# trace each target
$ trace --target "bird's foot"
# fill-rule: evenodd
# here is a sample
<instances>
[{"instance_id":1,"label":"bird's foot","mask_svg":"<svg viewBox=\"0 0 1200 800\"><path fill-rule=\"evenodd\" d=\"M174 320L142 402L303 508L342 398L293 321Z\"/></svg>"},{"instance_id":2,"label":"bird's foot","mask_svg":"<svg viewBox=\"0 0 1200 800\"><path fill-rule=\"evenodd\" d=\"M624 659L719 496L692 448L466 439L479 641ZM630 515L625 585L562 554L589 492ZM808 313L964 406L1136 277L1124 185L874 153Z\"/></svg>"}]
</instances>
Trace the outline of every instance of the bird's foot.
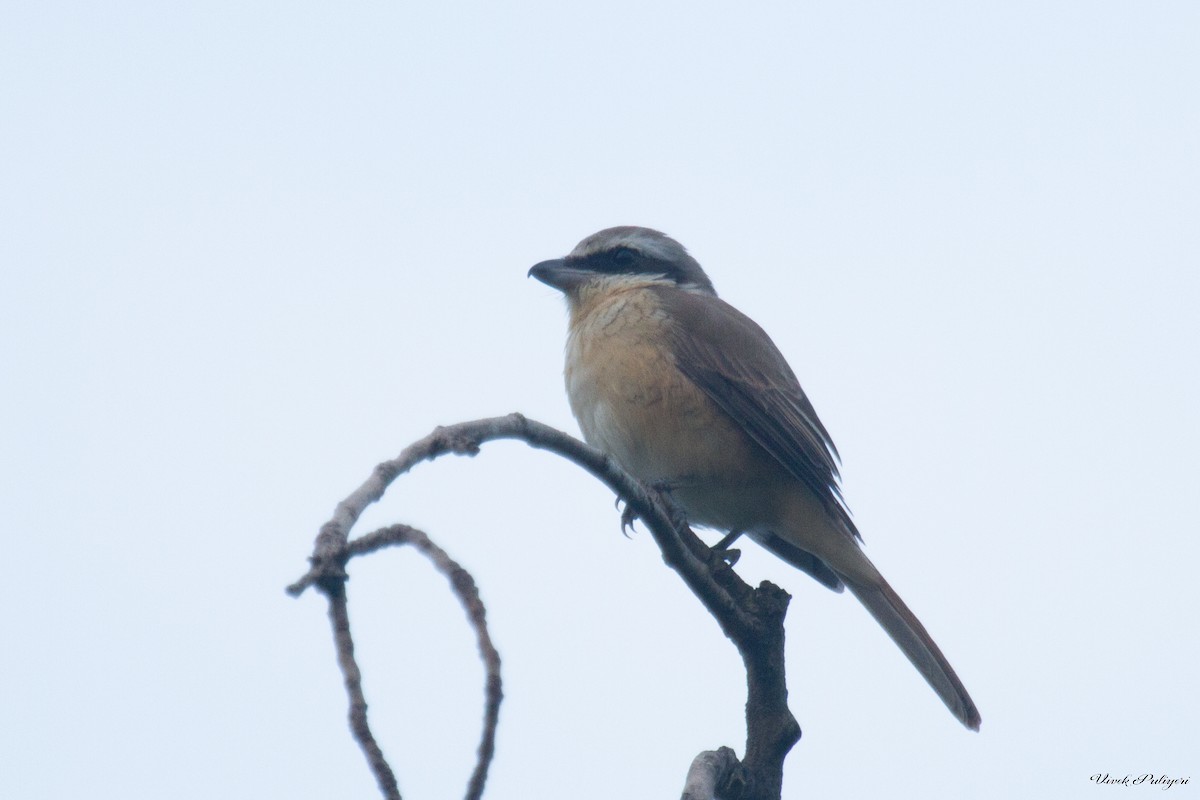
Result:
<instances>
[{"instance_id":1,"label":"bird's foot","mask_svg":"<svg viewBox=\"0 0 1200 800\"><path fill-rule=\"evenodd\" d=\"M731 567L735 565L740 557L740 550L728 547L732 544L742 535L743 531L736 530L730 532L711 548L723 561Z\"/></svg>"},{"instance_id":2,"label":"bird's foot","mask_svg":"<svg viewBox=\"0 0 1200 800\"><path fill-rule=\"evenodd\" d=\"M669 515L673 525L677 528L686 528L689 524L689 520L684 512L674 500L672 493L680 484L676 481L665 479L660 479L649 484L648 488L658 495Z\"/></svg>"},{"instance_id":3,"label":"bird's foot","mask_svg":"<svg viewBox=\"0 0 1200 800\"><path fill-rule=\"evenodd\" d=\"M646 484L646 488L659 496L670 516L672 523L677 527L686 527L688 523L687 517L673 500L671 494L677 484L667 479L662 479ZM623 534L627 536L626 529L633 529L635 521L639 518L637 512L622 497L616 497L615 506L619 508L624 501L624 508L621 514L621 529Z\"/></svg>"}]
</instances>

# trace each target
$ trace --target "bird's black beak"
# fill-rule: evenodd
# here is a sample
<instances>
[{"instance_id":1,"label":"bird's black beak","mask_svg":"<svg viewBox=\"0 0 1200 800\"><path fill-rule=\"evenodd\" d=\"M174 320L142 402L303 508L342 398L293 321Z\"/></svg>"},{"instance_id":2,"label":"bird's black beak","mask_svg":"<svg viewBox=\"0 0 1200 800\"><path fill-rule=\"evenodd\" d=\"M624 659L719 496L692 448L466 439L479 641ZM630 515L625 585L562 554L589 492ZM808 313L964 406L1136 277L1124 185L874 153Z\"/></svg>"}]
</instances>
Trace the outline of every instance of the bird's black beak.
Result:
<instances>
[{"instance_id":1,"label":"bird's black beak","mask_svg":"<svg viewBox=\"0 0 1200 800\"><path fill-rule=\"evenodd\" d=\"M590 277L592 273L574 266L566 259L554 259L538 263L529 270L527 274L550 286L564 292L572 290Z\"/></svg>"}]
</instances>

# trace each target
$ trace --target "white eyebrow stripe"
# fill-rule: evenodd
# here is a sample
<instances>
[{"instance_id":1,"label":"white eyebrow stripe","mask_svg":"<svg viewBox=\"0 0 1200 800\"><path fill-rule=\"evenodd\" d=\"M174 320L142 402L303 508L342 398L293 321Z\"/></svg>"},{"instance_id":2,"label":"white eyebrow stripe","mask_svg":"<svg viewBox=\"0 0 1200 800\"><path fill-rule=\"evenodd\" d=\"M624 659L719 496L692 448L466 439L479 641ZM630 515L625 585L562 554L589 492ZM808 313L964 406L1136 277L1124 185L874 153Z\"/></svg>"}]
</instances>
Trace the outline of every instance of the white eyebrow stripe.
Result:
<instances>
[{"instance_id":1,"label":"white eyebrow stripe","mask_svg":"<svg viewBox=\"0 0 1200 800\"><path fill-rule=\"evenodd\" d=\"M648 257L668 262L678 261L686 257L686 252L681 245L663 234L643 228L632 227L607 229L584 239L568 255L573 258L582 258L620 247L627 247L637 251Z\"/></svg>"}]
</instances>

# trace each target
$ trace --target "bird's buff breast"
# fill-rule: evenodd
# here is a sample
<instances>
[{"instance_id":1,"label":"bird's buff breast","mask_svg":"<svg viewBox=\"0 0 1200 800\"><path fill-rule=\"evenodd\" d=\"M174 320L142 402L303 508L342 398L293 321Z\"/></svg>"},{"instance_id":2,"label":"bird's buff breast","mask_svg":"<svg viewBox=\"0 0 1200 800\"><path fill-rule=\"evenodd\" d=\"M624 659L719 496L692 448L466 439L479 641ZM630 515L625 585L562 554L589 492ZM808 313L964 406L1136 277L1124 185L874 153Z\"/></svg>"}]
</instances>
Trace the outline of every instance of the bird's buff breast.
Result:
<instances>
[{"instance_id":1,"label":"bird's buff breast","mask_svg":"<svg viewBox=\"0 0 1200 800\"><path fill-rule=\"evenodd\" d=\"M764 477L756 448L708 398L676 368L668 343L668 320L651 292L637 289L618 292L573 311L567 346L565 377L570 404L587 442L612 456L630 472L648 484L665 481L674 488L674 496L694 523L729 528L749 521L729 518L729 511L748 504L762 510L760 494ZM729 503L734 494L745 501Z\"/></svg>"}]
</instances>

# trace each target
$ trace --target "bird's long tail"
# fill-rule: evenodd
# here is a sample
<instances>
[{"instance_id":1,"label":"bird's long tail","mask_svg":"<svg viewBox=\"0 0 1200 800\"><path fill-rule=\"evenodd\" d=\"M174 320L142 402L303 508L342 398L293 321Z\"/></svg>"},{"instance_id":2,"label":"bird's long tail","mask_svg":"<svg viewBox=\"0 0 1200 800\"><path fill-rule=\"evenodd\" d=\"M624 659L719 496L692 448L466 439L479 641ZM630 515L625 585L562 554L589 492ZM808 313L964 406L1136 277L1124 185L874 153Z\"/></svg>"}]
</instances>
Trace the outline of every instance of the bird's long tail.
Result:
<instances>
[{"instance_id":1,"label":"bird's long tail","mask_svg":"<svg viewBox=\"0 0 1200 800\"><path fill-rule=\"evenodd\" d=\"M978 730L981 722L980 714L964 686L947 660L922 624L863 553L858 551L859 558L855 559L853 575L834 568L845 584L862 603L904 653L956 717L969 729Z\"/></svg>"}]
</instances>

